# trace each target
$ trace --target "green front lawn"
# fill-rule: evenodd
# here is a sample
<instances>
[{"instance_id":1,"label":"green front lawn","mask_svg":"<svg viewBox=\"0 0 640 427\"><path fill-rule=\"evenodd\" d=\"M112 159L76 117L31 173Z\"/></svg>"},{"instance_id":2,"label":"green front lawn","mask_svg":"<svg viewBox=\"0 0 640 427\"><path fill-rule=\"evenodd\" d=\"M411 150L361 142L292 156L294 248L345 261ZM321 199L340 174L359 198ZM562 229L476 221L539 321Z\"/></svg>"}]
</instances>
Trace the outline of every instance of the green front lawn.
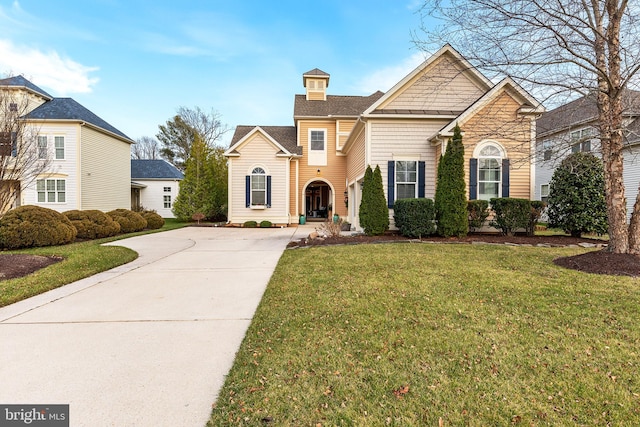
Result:
<instances>
[{"instance_id":1,"label":"green front lawn","mask_svg":"<svg viewBox=\"0 0 640 427\"><path fill-rule=\"evenodd\" d=\"M209 425L345 426L382 425L408 426L583 425L640 425L640 288L638 279L585 274L556 267L552 258L580 253L584 249L430 244L386 244L286 250L271 280L212 413Z\"/></svg>"},{"instance_id":2,"label":"green front lawn","mask_svg":"<svg viewBox=\"0 0 640 427\"><path fill-rule=\"evenodd\" d=\"M61 246L37 248L3 252L4 253L22 253L38 255L64 257L63 261L56 263L27 276L15 279L0 281L0 307L13 303L98 273L132 261L137 258L137 253L127 248L114 246L101 246L105 243L138 235L170 230L187 225L171 219L166 219L165 225L161 229L120 235L114 237L82 242Z\"/></svg>"}]
</instances>

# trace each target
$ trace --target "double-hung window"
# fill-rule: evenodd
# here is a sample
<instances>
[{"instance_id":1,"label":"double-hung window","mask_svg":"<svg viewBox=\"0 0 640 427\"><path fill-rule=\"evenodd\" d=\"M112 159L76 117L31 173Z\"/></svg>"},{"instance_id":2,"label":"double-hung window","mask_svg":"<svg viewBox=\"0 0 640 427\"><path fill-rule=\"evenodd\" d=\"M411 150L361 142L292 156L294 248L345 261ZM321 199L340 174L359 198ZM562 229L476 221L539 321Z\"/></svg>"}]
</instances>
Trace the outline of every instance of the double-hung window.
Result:
<instances>
[{"instance_id":1,"label":"double-hung window","mask_svg":"<svg viewBox=\"0 0 640 427\"><path fill-rule=\"evenodd\" d=\"M323 151L325 148L325 132L322 130L310 130L310 149L314 151Z\"/></svg>"},{"instance_id":2,"label":"double-hung window","mask_svg":"<svg viewBox=\"0 0 640 427\"><path fill-rule=\"evenodd\" d=\"M500 197L501 180L502 172L501 170L502 158L500 149L492 145L488 145L480 151L478 159L478 199L487 200Z\"/></svg>"},{"instance_id":3,"label":"double-hung window","mask_svg":"<svg viewBox=\"0 0 640 427\"><path fill-rule=\"evenodd\" d=\"M38 152L38 158L41 159L46 159L48 154L47 149L47 136L38 136L37 138Z\"/></svg>"},{"instance_id":4,"label":"double-hung window","mask_svg":"<svg viewBox=\"0 0 640 427\"><path fill-rule=\"evenodd\" d=\"M63 179L40 179L36 181L37 201L40 203L62 203L66 202L66 181Z\"/></svg>"},{"instance_id":5,"label":"double-hung window","mask_svg":"<svg viewBox=\"0 0 640 427\"><path fill-rule=\"evenodd\" d=\"M417 170L417 161L395 161L395 171L396 199L415 198L417 197L417 187L418 182L417 179L418 175Z\"/></svg>"},{"instance_id":6,"label":"double-hung window","mask_svg":"<svg viewBox=\"0 0 640 427\"><path fill-rule=\"evenodd\" d=\"M64 136L55 136L54 138L55 150L55 159L60 160L65 158L65 147Z\"/></svg>"},{"instance_id":7,"label":"double-hung window","mask_svg":"<svg viewBox=\"0 0 640 427\"><path fill-rule=\"evenodd\" d=\"M165 209L167 209L171 208L171 195L164 195L163 198L163 205Z\"/></svg>"},{"instance_id":8,"label":"double-hung window","mask_svg":"<svg viewBox=\"0 0 640 427\"><path fill-rule=\"evenodd\" d=\"M252 170L251 179L251 206L262 206L266 205L267 197L266 173L264 169L260 167L257 167Z\"/></svg>"},{"instance_id":9,"label":"double-hung window","mask_svg":"<svg viewBox=\"0 0 640 427\"><path fill-rule=\"evenodd\" d=\"M586 128L577 131L571 132L570 136L571 140L571 153L582 152L591 152L591 144L592 128Z\"/></svg>"}]
</instances>

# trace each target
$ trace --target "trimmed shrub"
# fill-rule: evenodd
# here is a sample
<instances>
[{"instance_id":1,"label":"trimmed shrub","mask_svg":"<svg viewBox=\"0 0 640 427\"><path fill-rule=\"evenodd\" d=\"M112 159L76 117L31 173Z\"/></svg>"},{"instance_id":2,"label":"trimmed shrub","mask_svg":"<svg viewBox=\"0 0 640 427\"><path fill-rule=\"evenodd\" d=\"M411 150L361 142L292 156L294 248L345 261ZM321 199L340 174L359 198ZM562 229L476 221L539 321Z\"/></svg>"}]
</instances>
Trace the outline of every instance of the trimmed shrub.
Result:
<instances>
[{"instance_id":1,"label":"trimmed shrub","mask_svg":"<svg viewBox=\"0 0 640 427\"><path fill-rule=\"evenodd\" d=\"M604 234L608 230L607 211L604 188L604 172L601 160L589 153L578 152L570 155L562 161L555 171L550 182L548 205L549 226L556 228L560 228L575 237L579 237L584 233L593 233Z\"/></svg>"},{"instance_id":2,"label":"trimmed shrub","mask_svg":"<svg viewBox=\"0 0 640 427\"><path fill-rule=\"evenodd\" d=\"M394 202L394 218L395 224L402 235L413 238L418 238L434 234L436 230L435 227L435 207L433 199L419 198L417 199L399 199Z\"/></svg>"},{"instance_id":3,"label":"trimmed shrub","mask_svg":"<svg viewBox=\"0 0 640 427\"><path fill-rule=\"evenodd\" d=\"M526 199L510 198L491 198L490 203L495 215L493 221L489 222L491 226L499 229L503 235L513 236L517 229L527 229L530 221L531 209L530 201Z\"/></svg>"},{"instance_id":4,"label":"trimmed shrub","mask_svg":"<svg viewBox=\"0 0 640 427\"><path fill-rule=\"evenodd\" d=\"M445 153L440 159L437 172L437 184L435 198L435 204L438 234L445 237L455 236L460 237L467 235L469 227L467 207L466 184L464 176L464 149L460 128L456 125L454 129L454 135L448 142Z\"/></svg>"},{"instance_id":5,"label":"trimmed shrub","mask_svg":"<svg viewBox=\"0 0 640 427\"><path fill-rule=\"evenodd\" d=\"M261 221L260 224L259 224L261 228L271 228L273 224L269 221L268 220L265 220Z\"/></svg>"},{"instance_id":6,"label":"trimmed shrub","mask_svg":"<svg viewBox=\"0 0 640 427\"><path fill-rule=\"evenodd\" d=\"M117 209L106 213L112 218L112 219L120 224L121 229L121 233L128 233L140 231L144 230L147 225L146 220L140 214L127 209Z\"/></svg>"},{"instance_id":7,"label":"trimmed shrub","mask_svg":"<svg viewBox=\"0 0 640 427\"><path fill-rule=\"evenodd\" d=\"M146 229L150 229L152 230L159 229L165 224L165 220L158 214L154 211L146 210L140 213L143 218L147 221Z\"/></svg>"},{"instance_id":8,"label":"trimmed shrub","mask_svg":"<svg viewBox=\"0 0 640 427\"><path fill-rule=\"evenodd\" d=\"M529 223L526 230L528 236L534 236L536 227L540 218L541 218L542 214L547 206L545 202L539 201L531 201L530 204L531 207L530 212Z\"/></svg>"},{"instance_id":9,"label":"trimmed shrub","mask_svg":"<svg viewBox=\"0 0 640 427\"><path fill-rule=\"evenodd\" d=\"M248 228L255 228L259 225L258 224L256 221L246 221L243 225L243 227Z\"/></svg>"},{"instance_id":10,"label":"trimmed shrub","mask_svg":"<svg viewBox=\"0 0 640 427\"><path fill-rule=\"evenodd\" d=\"M469 225L469 229L473 231L477 231L478 229L482 228L485 222L489 215L489 202L486 200L471 200L467 202L467 208Z\"/></svg>"},{"instance_id":11,"label":"trimmed shrub","mask_svg":"<svg viewBox=\"0 0 640 427\"><path fill-rule=\"evenodd\" d=\"M63 213L71 222L77 231L77 238L84 239L96 239L108 237L116 235L120 232L120 225L104 212L97 210L70 210Z\"/></svg>"},{"instance_id":12,"label":"trimmed shrub","mask_svg":"<svg viewBox=\"0 0 640 427\"><path fill-rule=\"evenodd\" d=\"M8 249L61 245L71 243L76 238L77 230L65 215L51 209L31 205L27 205L10 210L0 218L0 247Z\"/></svg>"},{"instance_id":13,"label":"trimmed shrub","mask_svg":"<svg viewBox=\"0 0 640 427\"><path fill-rule=\"evenodd\" d=\"M389 213L384 193L380 168L377 165L374 172L371 167L367 166L363 182L362 199L359 209L360 223L367 235L380 235L389 229Z\"/></svg>"}]
</instances>

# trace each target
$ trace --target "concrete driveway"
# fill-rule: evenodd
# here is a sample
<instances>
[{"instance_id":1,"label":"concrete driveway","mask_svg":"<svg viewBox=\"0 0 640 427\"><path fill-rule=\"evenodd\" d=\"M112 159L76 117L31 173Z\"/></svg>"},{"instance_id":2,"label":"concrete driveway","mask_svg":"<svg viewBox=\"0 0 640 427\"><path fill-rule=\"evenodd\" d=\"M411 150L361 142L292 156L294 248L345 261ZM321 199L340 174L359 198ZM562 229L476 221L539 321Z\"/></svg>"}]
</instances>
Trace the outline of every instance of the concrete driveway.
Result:
<instances>
[{"instance_id":1,"label":"concrete driveway","mask_svg":"<svg viewBox=\"0 0 640 427\"><path fill-rule=\"evenodd\" d=\"M294 228L272 229L206 228L188 227L177 230L131 238L112 243L136 250L141 256L134 262L18 303L0 309L0 404L70 404L70 426L136 426L203 426L209 417L211 409L273 271L287 243L292 239L308 235L309 230Z\"/></svg>"}]
</instances>

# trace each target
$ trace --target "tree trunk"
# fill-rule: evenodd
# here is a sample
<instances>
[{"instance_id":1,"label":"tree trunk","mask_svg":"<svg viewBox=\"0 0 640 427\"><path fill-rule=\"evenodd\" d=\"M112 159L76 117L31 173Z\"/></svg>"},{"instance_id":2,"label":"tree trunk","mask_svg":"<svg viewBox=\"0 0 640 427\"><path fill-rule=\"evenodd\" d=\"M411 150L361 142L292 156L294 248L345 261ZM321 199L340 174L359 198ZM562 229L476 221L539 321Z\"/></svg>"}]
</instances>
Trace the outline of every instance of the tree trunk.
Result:
<instances>
[{"instance_id":1,"label":"tree trunk","mask_svg":"<svg viewBox=\"0 0 640 427\"><path fill-rule=\"evenodd\" d=\"M640 255L640 189L639 187L630 221L628 234L629 238L629 253L636 255Z\"/></svg>"}]
</instances>

